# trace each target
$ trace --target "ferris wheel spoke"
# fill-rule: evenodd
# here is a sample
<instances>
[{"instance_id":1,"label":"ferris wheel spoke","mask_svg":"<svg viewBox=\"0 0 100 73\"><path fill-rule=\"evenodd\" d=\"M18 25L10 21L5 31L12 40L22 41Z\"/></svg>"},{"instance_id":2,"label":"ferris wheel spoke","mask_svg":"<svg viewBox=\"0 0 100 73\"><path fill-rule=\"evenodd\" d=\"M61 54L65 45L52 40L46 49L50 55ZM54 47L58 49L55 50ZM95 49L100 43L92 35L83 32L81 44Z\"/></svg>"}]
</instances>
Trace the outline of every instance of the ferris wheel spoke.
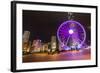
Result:
<instances>
[{"instance_id":1,"label":"ferris wheel spoke","mask_svg":"<svg viewBox=\"0 0 100 73\"><path fill-rule=\"evenodd\" d=\"M71 35L75 35L76 33L75 39L76 37L77 38L76 42L79 42L79 44L84 42L86 38L86 33L84 27L79 23L75 21L71 20L67 21L64 21L66 22L62 23L57 32L57 36L61 44L62 43L67 45L70 39L71 38L73 39L71 39L72 41L70 42L73 42L74 38L73 36L72 38ZM71 30L70 32L68 31ZM72 32L73 30L73 34ZM72 26L72 24L73 24L73 25Z\"/></svg>"}]
</instances>

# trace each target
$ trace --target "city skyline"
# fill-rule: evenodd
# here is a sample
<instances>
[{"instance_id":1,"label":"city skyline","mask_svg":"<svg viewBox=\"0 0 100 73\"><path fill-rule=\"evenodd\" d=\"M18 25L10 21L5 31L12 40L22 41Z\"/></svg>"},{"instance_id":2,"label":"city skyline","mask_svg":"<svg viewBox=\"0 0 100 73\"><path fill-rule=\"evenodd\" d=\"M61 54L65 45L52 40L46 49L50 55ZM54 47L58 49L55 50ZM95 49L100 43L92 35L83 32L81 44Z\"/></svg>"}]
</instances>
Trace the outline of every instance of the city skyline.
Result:
<instances>
[{"instance_id":1,"label":"city skyline","mask_svg":"<svg viewBox=\"0 0 100 73\"><path fill-rule=\"evenodd\" d=\"M23 38L23 52L28 52L32 53L37 52L48 52L48 50L54 50L55 51L57 47L58 44L59 45L58 43L57 45L56 37L57 36L51 36L51 38L50 42L45 43L41 41L43 40L39 39L34 39L32 42L30 41L29 40L31 34L30 31L24 31ZM50 48L49 46L50 44ZM58 49L59 49L59 48L58 47Z\"/></svg>"}]
</instances>

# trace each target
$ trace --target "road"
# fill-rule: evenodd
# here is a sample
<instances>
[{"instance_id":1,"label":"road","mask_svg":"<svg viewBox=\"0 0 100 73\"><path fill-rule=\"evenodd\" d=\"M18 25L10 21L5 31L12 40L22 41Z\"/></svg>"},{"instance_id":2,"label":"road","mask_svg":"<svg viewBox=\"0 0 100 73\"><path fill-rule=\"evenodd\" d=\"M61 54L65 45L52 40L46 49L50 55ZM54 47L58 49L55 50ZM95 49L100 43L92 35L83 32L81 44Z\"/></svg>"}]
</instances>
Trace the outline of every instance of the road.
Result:
<instances>
[{"instance_id":1,"label":"road","mask_svg":"<svg viewBox=\"0 0 100 73\"><path fill-rule=\"evenodd\" d=\"M84 60L91 59L91 54L90 49L86 49L84 50L74 51L70 51L60 52L58 55L57 53L52 55L51 54L43 53L35 53L28 55L24 55L23 57L23 61L24 63L33 62L41 62L54 61L62 61L75 60Z\"/></svg>"}]
</instances>

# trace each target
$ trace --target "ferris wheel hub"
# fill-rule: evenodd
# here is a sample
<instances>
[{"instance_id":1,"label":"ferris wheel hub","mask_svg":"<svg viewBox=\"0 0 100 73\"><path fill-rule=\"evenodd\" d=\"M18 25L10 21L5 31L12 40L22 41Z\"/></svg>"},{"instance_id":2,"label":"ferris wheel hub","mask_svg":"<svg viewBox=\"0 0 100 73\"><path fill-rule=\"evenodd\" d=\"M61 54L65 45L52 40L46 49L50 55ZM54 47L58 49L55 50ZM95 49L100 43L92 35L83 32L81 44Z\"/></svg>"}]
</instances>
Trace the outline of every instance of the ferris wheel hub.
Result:
<instances>
[{"instance_id":1,"label":"ferris wheel hub","mask_svg":"<svg viewBox=\"0 0 100 73\"><path fill-rule=\"evenodd\" d=\"M69 31L69 34L73 34L74 32L71 28Z\"/></svg>"}]
</instances>

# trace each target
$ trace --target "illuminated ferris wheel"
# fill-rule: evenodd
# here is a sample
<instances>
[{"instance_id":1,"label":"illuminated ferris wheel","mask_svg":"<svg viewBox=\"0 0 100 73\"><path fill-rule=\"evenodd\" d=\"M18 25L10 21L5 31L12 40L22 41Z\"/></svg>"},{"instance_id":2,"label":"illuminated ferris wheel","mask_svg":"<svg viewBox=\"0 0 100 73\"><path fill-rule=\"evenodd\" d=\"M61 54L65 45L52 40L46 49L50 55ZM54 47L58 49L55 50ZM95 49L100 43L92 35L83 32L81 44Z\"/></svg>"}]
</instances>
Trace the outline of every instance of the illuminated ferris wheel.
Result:
<instances>
[{"instance_id":1,"label":"illuminated ferris wheel","mask_svg":"<svg viewBox=\"0 0 100 73\"><path fill-rule=\"evenodd\" d=\"M60 44L62 44L63 47L72 48L78 47L76 48L82 48L80 47L84 44L86 37L86 32L84 28L79 22L73 20L70 20L63 22L59 27L57 31L57 37Z\"/></svg>"}]
</instances>

